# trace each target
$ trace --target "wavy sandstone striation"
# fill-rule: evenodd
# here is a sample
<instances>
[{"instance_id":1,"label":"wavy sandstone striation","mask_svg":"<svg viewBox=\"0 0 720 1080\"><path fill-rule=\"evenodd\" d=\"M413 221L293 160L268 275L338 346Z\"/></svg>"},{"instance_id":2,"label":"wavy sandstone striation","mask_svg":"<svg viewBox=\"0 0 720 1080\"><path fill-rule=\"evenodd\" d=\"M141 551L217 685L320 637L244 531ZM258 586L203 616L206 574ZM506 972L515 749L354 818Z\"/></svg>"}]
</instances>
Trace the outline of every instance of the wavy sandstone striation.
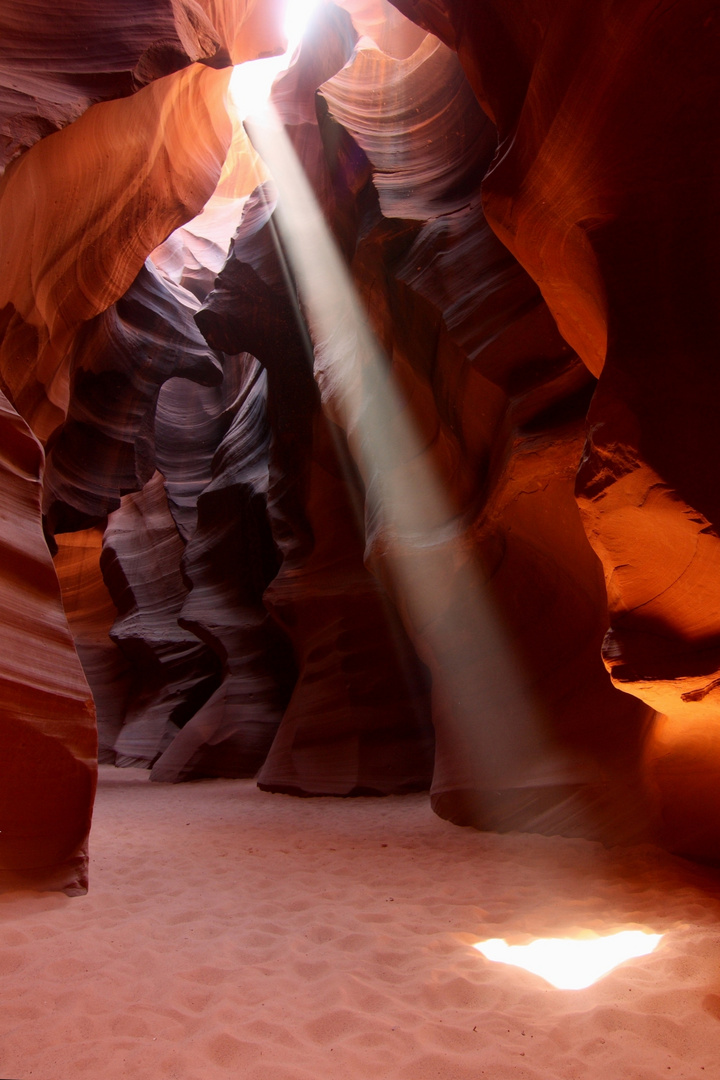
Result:
<instances>
[{"instance_id":1,"label":"wavy sandstone striation","mask_svg":"<svg viewBox=\"0 0 720 1080\"><path fill-rule=\"evenodd\" d=\"M178 372L213 382L217 365L168 291L143 264L148 254L178 225L197 215L216 187L233 129L224 105L229 73L187 63L206 56L221 64L229 61L227 31L238 48L243 20L249 29L242 45L247 57L279 49L279 12L258 14L255 3L237 5L219 31L193 0L145 5L140 19L136 4L122 2L101 13L90 4L15 4L10 0L0 15L0 136L2 165L16 156L0 181L0 334L0 381L13 403L3 404L0 438L6 447L6 495L18 507L0 584L0 600L14 636L4 646L9 686L2 736L14 771L3 789L3 874L15 870L45 887L83 888L86 877L86 838L94 782L95 738L91 703L61 608L57 582L42 535L39 502L43 457L34 436L55 438L46 494L51 527L76 527L103 514L119 493L142 483L151 469L154 399L163 380ZM107 695L116 673L104 666L101 625L108 614L97 576L97 533L62 543L58 558L65 579L68 608L111 736L120 711ZM255 157L241 138L232 158L255 167ZM224 185L228 199L241 185L235 177ZM71 418L66 432L61 431L72 397ZM105 362L109 381L92 367ZM33 587L21 604L18 589ZM163 636L157 623L148 635ZM21 630L16 612L25 612Z\"/></svg>"},{"instance_id":2,"label":"wavy sandstone striation","mask_svg":"<svg viewBox=\"0 0 720 1080\"><path fill-rule=\"evenodd\" d=\"M182 624L215 651L222 666L222 681L218 689L183 728L152 768L152 779L177 781L199 775L254 776L265 758L294 684L295 668L287 639L270 618L262 602L263 591L278 571L279 557L270 529L267 512L269 433L267 414L267 380L258 362L247 354L225 357L223 384L216 388L193 387L184 379L167 382L160 396L156 426L158 461L165 477L170 508L187 546L182 562L182 574L192 587L181 612ZM277 275L274 245L266 249L256 234L267 218L265 189L261 189L248 201L241 201L244 234L260 264L269 252ZM177 273L186 274L188 243L183 243L184 251L175 247ZM190 255L196 285L200 285L195 249ZM233 351L235 346L224 339L222 346ZM166 261L167 249L155 254ZM211 266L217 256L210 252Z\"/></svg>"},{"instance_id":3,"label":"wavy sandstone striation","mask_svg":"<svg viewBox=\"0 0 720 1080\"><path fill-rule=\"evenodd\" d=\"M226 110L230 63L281 51L279 0L122 0L102 12L93 1L8 0L0 14L0 499L4 500L0 602L8 779L0 787L0 881L83 890L95 760L93 712L79 654L98 707L101 759L151 767L154 780L257 773L263 788L306 794L389 792L428 786L435 810L456 822L617 838L643 836L649 784L671 848L704 858L720 856L719 754L715 734L720 686L720 496L714 415L720 281L716 211L719 140L718 12L712 0L545 4L544 0L346 0L320 9L295 64L274 88L274 104L337 247L322 314L304 289L324 280L325 229L309 239L313 273L288 277L284 176L275 176L280 201L242 127ZM41 505L66 608L41 530ZM356 291L337 299L347 271Z\"/></svg>"},{"instance_id":4,"label":"wavy sandstone striation","mask_svg":"<svg viewBox=\"0 0 720 1080\"><path fill-rule=\"evenodd\" d=\"M283 52L280 30L284 6L276 0L148 0L123 0L100 8L95 0L5 0L0 15L0 172L12 160L40 140L74 122L95 103L128 97L149 83L187 67L196 60L217 68Z\"/></svg>"},{"instance_id":5,"label":"wavy sandstone striation","mask_svg":"<svg viewBox=\"0 0 720 1080\"><path fill-rule=\"evenodd\" d=\"M383 213L427 221L424 226L382 221L360 240L352 264L353 276L392 367L397 395L394 401L383 376L376 391L361 390L360 404L338 400L337 381L320 365L318 375L326 406L350 430L363 430L363 414L376 413L378 437L400 431L409 411L414 431L388 450L388 464L367 455L356 437L349 442L358 457L370 498L384 487L394 493L394 506L378 506L368 522L368 555L400 608L413 641L433 674L437 750L432 792L436 811L454 820L486 826L621 835L644 829L630 789L636 783L644 710L611 689L598 651L606 625L601 570L583 534L573 497L573 484L582 446L582 422L593 382L559 335L536 286L490 232L480 207L480 182L494 154L495 136L465 83L453 53L428 37L410 58L394 60L370 48L359 49L353 62L321 88L331 114L356 138L371 161ZM439 477L443 495L428 494L403 520L402 499L428 488L432 476ZM371 77L388 92L382 110L367 90ZM422 131L424 154L411 155L412 132ZM373 385L368 366L361 378L366 388Z\"/></svg>"},{"instance_id":6,"label":"wavy sandstone striation","mask_svg":"<svg viewBox=\"0 0 720 1080\"><path fill-rule=\"evenodd\" d=\"M96 780L97 742L92 699L64 616L59 585L40 524L42 449L27 426L4 397L0 396L0 543L2 551L2 588L0 592L0 620L5 631L0 656L0 682L2 686L2 753L0 769L0 887L15 886L63 890L73 895L87 889L87 842Z\"/></svg>"},{"instance_id":7,"label":"wavy sandstone striation","mask_svg":"<svg viewBox=\"0 0 720 1080\"><path fill-rule=\"evenodd\" d=\"M118 765L151 765L167 747L177 732L219 685L219 665L214 654L177 621L188 590L179 571L184 546L168 508L162 477L158 472L139 493L124 497L121 508L110 515L104 537L100 568L118 614L110 635L129 660L134 675L123 725L114 743Z\"/></svg>"},{"instance_id":8,"label":"wavy sandstone striation","mask_svg":"<svg viewBox=\"0 0 720 1080\"><path fill-rule=\"evenodd\" d=\"M232 130L223 103L229 74L195 65L149 85L131 98L95 105L71 126L41 141L12 165L0 182L0 217L2 284L0 288L0 326L5 333L0 349L0 375L14 403L40 438L45 440L65 417L69 394L69 365L78 329L121 297L138 275L149 252L174 228L195 215L215 188ZM27 236L38 237L28 245Z\"/></svg>"},{"instance_id":9,"label":"wavy sandstone striation","mask_svg":"<svg viewBox=\"0 0 720 1080\"><path fill-rule=\"evenodd\" d=\"M432 741L420 668L384 593L363 566L363 539L356 520L357 481L348 477L342 435L321 413L305 340L277 258L273 237L272 203L260 195L248 205L248 217L234 242L231 256L197 321L212 346L229 352L245 348L256 356L267 372L267 421L272 438L267 448L266 505L257 504L258 528L269 528L282 561L278 572L265 580L264 602L292 643L298 674L293 694L257 780L265 790L310 794L384 793L421 788L429 781ZM244 436L241 428L228 434L236 440ZM197 607L192 593L185 612ZM201 498L201 509L216 483ZM261 577L254 595L260 599Z\"/></svg>"},{"instance_id":10,"label":"wavy sandstone striation","mask_svg":"<svg viewBox=\"0 0 720 1080\"><path fill-rule=\"evenodd\" d=\"M191 630L217 654L223 667L223 679L217 690L186 724L154 766L151 775L154 780L179 780L199 775L254 776L262 764L274 738L294 682L294 666L288 642L263 606L263 592L278 571L279 557L272 536L267 512L269 436L266 405L267 379L256 359L244 354L227 361L236 371L237 394L227 414L233 417L213 458L211 475L197 501L197 522L182 560L183 577L193 586L179 615L182 626Z\"/></svg>"},{"instance_id":11,"label":"wavy sandstone striation","mask_svg":"<svg viewBox=\"0 0 720 1080\"><path fill-rule=\"evenodd\" d=\"M118 614L105 584L100 567L104 526L96 527L60 535L56 538L57 551L53 560L62 592L62 603L81 663L93 695L97 717L98 737L98 762L103 763L116 763L115 741L124 722L132 674L129 660L108 635Z\"/></svg>"},{"instance_id":12,"label":"wavy sandstone striation","mask_svg":"<svg viewBox=\"0 0 720 1080\"><path fill-rule=\"evenodd\" d=\"M231 109L232 138L217 186L199 214L184 226L173 231L151 254L151 258L166 278L190 291L201 303L212 289L214 279L224 265L230 242L242 218L247 197L267 178L266 169L251 143L235 109Z\"/></svg>"},{"instance_id":13,"label":"wavy sandstone striation","mask_svg":"<svg viewBox=\"0 0 720 1080\"><path fill-rule=\"evenodd\" d=\"M467 207L496 149L496 131L486 120L453 53L432 35L426 35L411 56L399 59L367 45L358 49L351 63L336 74L322 92L334 118L347 129L374 165L374 179L384 217L423 220Z\"/></svg>"},{"instance_id":14,"label":"wavy sandstone striation","mask_svg":"<svg viewBox=\"0 0 720 1080\"><path fill-rule=\"evenodd\" d=\"M94 0L5 0L0 13L0 168L40 139L74 121L94 103L125 97L149 82L203 58L216 57L221 44L218 34L194 0L123 0L99 11Z\"/></svg>"},{"instance_id":15,"label":"wavy sandstone striation","mask_svg":"<svg viewBox=\"0 0 720 1080\"><path fill-rule=\"evenodd\" d=\"M53 531L60 532L100 519L120 505L120 495L140 489L152 476L156 466L154 430L158 396L164 381L177 376L206 386L219 384L223 377L221 358L209 351L192 318L198 304L193 295L162 278L149 260L123 297L109 309L83 325L74 342L69 406L66 420L48 444L44 491L44 511Z\"/></svg>"},{"instance_id":16,"label":"wavy sandstone striation","mask_svg":"<svg viewBox=\"0 0 720 1080\"><path fill-rule=\"evenodd\" d=\"M209 387L181 378L172 378L164 384L158 396L154 427L156 457L159 470L165 478L165 490L169 509L181 537L186 544L196 532L198 498L213 478L213 459L234 420L244 396L244 366L234 358L225 357L223 365L223 382Z\"/></svg>"},{"instance_id":17,"label":"wavy sandstone striation","mask_svg":"<svg viewBox=\"0 0 720 1080\"><path fill-rule=\"evenodd\" d=\"M685 852L717 856L720 814L714 793L720 768L715 736L720 668L720 594L715 573L720 515L714 410L720 281L715 205L720 154L716 6L708 0L687 4L615 3L591 10L580 2L566 3L559 15L530 0L512 10L491 0L478 4L472 20L460 1L397 0L397 6L454 45L484 108L498 123L500 148L483 186L484 206L494 229L536 279L564 335L600 379L588 417L588 439L576 487L587 533L602 562L608 589L610 628L602 651L615 684L664 714L649 753L650 772L660 791L668 843Z\"/></svg>"}]
</instances>

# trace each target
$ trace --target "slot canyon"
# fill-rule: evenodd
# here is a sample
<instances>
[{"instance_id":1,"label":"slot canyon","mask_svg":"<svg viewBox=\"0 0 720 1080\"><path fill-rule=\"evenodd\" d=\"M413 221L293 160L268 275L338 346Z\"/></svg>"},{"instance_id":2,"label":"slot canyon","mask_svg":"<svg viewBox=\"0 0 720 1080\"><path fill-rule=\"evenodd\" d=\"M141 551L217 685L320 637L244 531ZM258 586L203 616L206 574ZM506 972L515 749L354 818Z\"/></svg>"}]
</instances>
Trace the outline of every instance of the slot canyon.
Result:
<instances>
[{"instance_id":1,"label":"slot canyon","mask_svg":"<svg viewBox=\"0 0 720 1080\"><path fill-rule=\"evenodd\" d=\"M319 3L294 58L273 82L270 108L242 118L242 85L232 72L284 50L282 0L5 0L0 7L0 346L0 886L85 894L97 764L147 772L158 784L253 777L262 791L300 797L427 794L438 818L490 833L528 833L622 844L651 843L701 863L720 860L720 215L720 7L715 0L341 0Z\"/></svg>"}]
</instances>

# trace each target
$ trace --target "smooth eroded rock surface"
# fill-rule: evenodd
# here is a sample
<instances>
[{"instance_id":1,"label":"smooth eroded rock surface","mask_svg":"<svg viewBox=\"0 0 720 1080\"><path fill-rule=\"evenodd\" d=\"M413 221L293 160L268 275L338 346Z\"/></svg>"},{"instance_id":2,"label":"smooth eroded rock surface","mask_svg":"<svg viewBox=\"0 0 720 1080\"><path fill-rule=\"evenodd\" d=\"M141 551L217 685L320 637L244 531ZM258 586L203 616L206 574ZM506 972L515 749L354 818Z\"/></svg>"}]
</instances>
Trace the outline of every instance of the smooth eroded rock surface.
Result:
<instances>
[{"instance_id":1,"label":"smooth eroded rock surface","mask_svg":"<svg viewBox=\"0 0 720 1080\"><path fill-rule=\"evenodd\" d=\"M715 414L720 272L716 203L720 150L718 49L720 30L716 5L708 0L679 5L640 0L590 9L583 2L567 2L558 11L532 0L510 9L494 0L475 4L471 19L462 0L397 0L396 6L438 32L457 52L485 110L498 124L499 151L483 183L483 203L491 225L537 281L564 336L600 380L588 416L588 437L577 481L577 495L588 536L604 567L611 624L602 651L615 684L665 715L648 756L649 777L659 787L668 843L681 850L719 856L720 812L712 795L720 770L715 731L720 670L720 598L716 572L720 513Z\"/></svg>"},{"instance_id":2,"label":"smooth eroded rock surface","mask_svg":"<svg viewBox=\"0 0 720 1080\"><path fill-rule=\"evenodd\" d=\"M363 566L363 539L357 516L357 503L362 497L347 454L343 434L323 415L311 367L311 356L273 244L272 202L260 191L236 237L230 259L196 320L211 344L226 351L251 350L267 372L264 505L257 503L255 530L270 529L280 567L265 581L264 603L292 645L298 680L257 780L264 789L307 795L385 793L423 788L430 779L432 739L421 669L384 591ZM248 423L228 434L237 443L249 430ZM218 483L214 482L199 501L201 510ZM197 608L196 595L190 594L186 610ZM261 494L257 476L253 494Z\"/></svg>"},{"instance_id":3,"label":"smooth eroded rock surface","mask_svg":"<svg viewBox=\"0 0 720 1080\"><path fill-rule=\"evenodd\" d=\"M2 752L0 764L0 886L64 890L73 895L87 890L88 860L87 843L97 772L95 714L92 699L64 614L58 581L40 524L42 449L32 433L4 397L0 399L0 622L3 628L0 655L0 684L2 688Z\"/></svg>"},{"instance_id":4,"label":"smooth eroded rock surface","mask_svg":"<svg viewBox=\"0 0 720 1080\"><path fill-rule=\"evenodd\" d=\"M130 661L134 677L124 724L114 744L118 763L151 765L171 742L173 736L216 688L219 680L218 665L215 655L177 621L188 589L179 571L183 544L168 508L162 477L158 472L138 494L125 496L121 507L110 516L104 536L101 570L118 614L110 635Z\"/></svg>"}]
</instances>

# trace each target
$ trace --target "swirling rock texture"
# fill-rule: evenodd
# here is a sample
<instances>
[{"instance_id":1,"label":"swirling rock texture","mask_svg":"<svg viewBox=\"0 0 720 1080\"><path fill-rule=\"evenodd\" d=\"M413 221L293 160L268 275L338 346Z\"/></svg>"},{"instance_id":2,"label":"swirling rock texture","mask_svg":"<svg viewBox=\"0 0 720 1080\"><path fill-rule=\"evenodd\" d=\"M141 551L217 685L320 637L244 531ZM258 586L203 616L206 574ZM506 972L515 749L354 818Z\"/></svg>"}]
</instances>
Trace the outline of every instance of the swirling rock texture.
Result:
<instances>
[{"instance_id":1,"label":"swirling rock texture","mask_svg":"<svg viewBox=\"0 0 720 1080\"><path fill-rule=\"evenodd\" d=\"M114 744L118 764L151 765L167 747L177 731L217 688L220 673L216 656L193 634L179 625L178 617L188 590L179 572L183 544L168 508L162 476L157 472L138 494L126 496L120 509L111 514L105 534L101 559L102 574L118 613L110 634L128 658L137 674L121 729Z\"/></svg>"},{"instance_id":2,"label":"swirling rock texture","mask_svg":"<svg viewBox=\"0 0 720 1080\"><path fill-rule=\"evenodd\" d=\"M347 478L347 452L342 435L322 413L306 342L276 249L272 203L264 191L247 206L247 217L235 238L230 259L196 320L211 344L226 351L250 350L267 371L267 444L263 490L255 479L253 496L266 495L255 512L255 528L246 509L248 542L269 528L283 563L270 574L255 554L256 581L244 573L245 604L254 599L255 639L268 618L261 597L292 643L298 674L292 696L257 778L263 789L309 795L383 794L426 787L430 778L433 742L421 669L384 592L363 566L363 540L352 499L362 498L352 478ZM248 487L248 464L240 458L233 468L238 494ZM317 128L311 127L297 141L318 160ZM235 642L235 665L255 659L242 640ZM229 433L227 455L250 430L247 423ZM186 603L186 617L204 601L198 589ZM214 494L215 481L200 498L200 514ZM186 564L188 576L195 580L190 560L191 543Z\"/></svg>"},{"instance_id":3,"label":"swirling rock texture","mask_svg":"<svg viewBox=\"0 0 720 1080\"><path fill-rule=\"evenodd\" d=\"M263 163L251 145L244 127L236 113L232 109L232 138L217 187L199 214L185 226L175 230L151 254L151 259L166 278L190 291L201 303L213 287L214 278L221 270L227 256L229 240L236 230L242 217L246 198L267 176Z\"/></svg>"},{"instance_id":4,"label":"swirling rock texture","mask_svg":"<svg viewBox=\"0 0 720 1080\"><path fill-rule=\"evenodd\" d=\"M0 618L4 630L3 647L0 653L0 682L2 686L2 753L0 760L0 887L15 886L65 889L69 894L84 892L87 885L87 838L96 778L97 745L93 701L64 615L58 581L42 531L40 515L42 448L22 419L3 395L0 399L0 535L2 575Z\"/></svg>"},{"instance_id":5,"label":"swirling rock texture","mask_svg":"<svg viewBox=\"0 0 720 1080\"><path fill-rule=\"evenodd\" d=\"M223 382L209 387L183 378L173 378L164 383L158 397L154 421L155 455L158 468L165 480L165 491L170 511L182 540L187 543L196 531L198 515L198 499L213 477L213 460L231 425L246 393L246 366L234 358L223 358Z\"/></svg>"},{"instance_id":6,"label":"swirling rock texture","mask_svg":"<svg viewBox=\"0 0 720 1080\"><path fill-rule=\"evenodd\" d=\"M99 526L57 536L54 563L62 593L63 606L81 663L91 689L96 708L98 732L98 762L111 764L116 762L115 742L125 718L132 677L130 661L109 636L118 613L105 584L100 567L104 528Z\"/></svg>"},{"instance_id":7,"label":"swirling rock texture","mask_svg":"<svg viewBox=\"0 0 720 1080\"><path fill-rule=\"evenodd\" d=\"M719 760L714 729L720 672L720 612L717 582L718 491L713 414L717 327L718 15L714 2L538 0L348 0L323 6L295 65L275 88L275 105L337 244L381 347L346 349L348 384L332 359L354 303L336 306L338 335L324 333L297 278L309 339L275 237L283 212L241 127L225 111L230 63L278 51L281 0L124 0L107 11L94 3L8 2L0 14L0 270L0 428L8 553L0 577L8 692L3 722L11 779L0 791L4 878L82 890L95 761L92 709L68 630L69 621L98 707L102 760L149 765L156 780L255 773L269 790L341 794L406 790L431 782L434 809L457 822L616 838L643 835L648 787L670 848L699 857L720 857ZM41 505L62 586L67 620L41 528ZM206 301L236 223L241 222L227 265ZM436 749L428 725L428 676Z\"/></svg>"},{"instance_id":8,"label":"swirling rock texture","mask_svg":"<svg viewBox=\"0 0 720 1080\"><path fill-rule=\"evenodd\" d=\"M189 62L217 56L221 43L217 32L198 5L189 0L153 0L149 3L124 0L103 11L92 0L49 2L45 0L7 0L0 13L0 168L40 139L79 118L91 104L128 95L150 81L186 66Z\"/></svg>"},{"instance_id":9,"label":"swirling rock texture","mask_svg":"<svg viewBox=\"0 0 720 1080\"><path fill-rule=\"evenodd\" d=\"M223 103L228 74L196 65L144 87L134 97L93 106L77 122L37 143L8 169L0 182L3 281L0 314L4 335L0 353L0 372L8 393L41 439L45 441L65 418L69 394L69 367L76 338L84 324L120 298L139 274L148 253L177 225L199 211L216 184L231 134ZM85 200L78 201L78 192L84 189L98 162L106 162L106 172L98 171ZM47 231L45 243L27 245L27 237Z\"/></svg>"},{"instance_id":10,"label":"swirling rock texture","mask_svg":"<svg viewBox=\"0 0 720 1080\"><path fill-rule=\"evenodd\" d=\"M397 407L411 412L418 434L404 461L392 461L389 480L371 476L378 464L363 467L369 487L390 483L401 498L427 484L422 471L441 476L445 497L417 515L410 530L390 514L368 531L368 556L404 612L408 631L432 672L436 689L433 716L438 742L431 798L437 812L458 822L497 828L523 828L613 836L642 834L647 818L635 793L646 710L612 690L598 654L606 625L602 573L581 529L572 487L582 447L582 422L594 381L561 338L534 284L489 230L480 207L480 183L496 149L494 128L483 116L452 52L429 36L410 57L394 60L372 48L359 50L353 62L321 89L332 115L354 135L372 162L383 214L406 220L381 222L359 242L352 270L402 390ZM422 129L426 148L421 163L412 155L410 130ZM369 88L382 85L392 106L379 111ZM388 414L382 427L397 430L402 417ZM347 415L347 405L330 400L328 406ZM424 583L433 580L443 583L434 595ZM361 409L382 409L371 397Z\"/></svg>"},{"instance_id":11,"label":"swirling rock texture","mask_svg":"<svg viewBox=\"0 0 720 1080\"><path fill-rule=\"evenodd\" d=\"M233 133L224 103L230 72L187 61L205 58L222 65L240 39L243 21L249 23L243 46L245 57L277 51L281 41L277 16L258 15L254 2L236 5L219 30L194 0L149 5L119 4L110 12L92 5L7 4L3 6L0 108L3 163L12 159L0 180L0 336L0 382L9 401L2 414L2 439L7 448L7 491L17 521L0 581L9 686L3 713L4 769L2 792L2 875L73 891L82 889L86 880L86 838L93 798L96 740L87 683L80 672L42 532L39 501L44 462L40 441L55 440L58 449L46 498L52 526L87 525L130 483L132 487L153 471L141 448L151 443L153 394L167 375L215 364L193 330L203 358L185 356L159 378L141 374L143 347L129 349L138 310L145 305L156 328L173 303L142 270L146 257L174 228L198 214L216 186ZM92 414L93 376L114 369L130 419L129 429L117 440L119 408L103 399L99 424ZM82 614L73 611L70 592L80 596L86 585L77 583L68 591L68 606L82 646ZM74 390L80 391L65 439L61 431ZM93 460L97 434L112 476ZM141 274L141 278L119 311L106 314ZM89 354L98 345L101 371L95 374ZM82 426L91 430L84 454L78 445ZM152 330L144 360L152 368ZM75 565L95 566L94 559L82 556ZM23 602L18 591L23 576L28 595ZM108 700L96 684L100 705Z\"/></svg>"},{"instance_id":12,"label":"swirling rock texture","mask_svg":"<svg viewBox=\"0 0 720 1080\"><path fill-rule=\"evenodd\" d=\"M65 422L48 443L44 490L44 511L52 532L60 532L101 519L120 505L120 495L140 489L152 476L155 468L154 423L160 387L171 377L187 378L206 386L219 384L223 376L221 360L207 348L192 319L198 305L193 295L162 278L149 259L124 296L106 311L85 323L74 339L69 407Z\"/></svg>"},{"instance_id":13,"label":"swirling rock texture","mask_svg":"<svg viewBox=\"0 0 720 1080\"><path fill-rule=\"evenodd\" d=\"M213 650L222 665L222 682L207 702L196 712L153 766L151 779L173 781L199 776L254 776L262 764L275 735L294 682L294 667L288 643L270 618L262 603L263 591L277 572L279 559L269 525L267 509L269 433L266 405L266 379L258 360L246 354L228 359L225 385L236 389L231 405L216 417L216 436L211 444L218 448L209 465L202 492L196 495L196 525L191 530L182 563L183 576L193 586L182 607L180 622ZM177 474L177 489L188 495L186 456L178 457L176 445L168 447L166 476ZM189 414L184 382L176 380L167 386L163 404L167 410L170 390L185 422Z\"/></svg>"},{"instance_id":14,"label":"swirling rock texture","mask_svg":"<svg viewBox=\"0 0 720 1080\"><path fill-rule=\"evenodd\" d=\"M646 2L612 3L593 8L571 0L558 7L530 1L509 8L492 0L469 7L458 0L397 0L396 6L440 34L458 53L484 108L498 123L500 149L483 185L483 204L494 229L536 279L565 337L600 379L588 416L588 438L576 487L585 528L605 570L611 622L602 652L615 685L647 702L661 714L648 749L648 773L661 802L666 842L676 850L713 857L720 855L720 808L715 795L720 767L716 737L720 620L717 566L720 486L717 477L715 401L720 277L715 207L720 156L717 52L720 32L717 5L706 0L684 4Z\"/></svg>"}]
</instances>

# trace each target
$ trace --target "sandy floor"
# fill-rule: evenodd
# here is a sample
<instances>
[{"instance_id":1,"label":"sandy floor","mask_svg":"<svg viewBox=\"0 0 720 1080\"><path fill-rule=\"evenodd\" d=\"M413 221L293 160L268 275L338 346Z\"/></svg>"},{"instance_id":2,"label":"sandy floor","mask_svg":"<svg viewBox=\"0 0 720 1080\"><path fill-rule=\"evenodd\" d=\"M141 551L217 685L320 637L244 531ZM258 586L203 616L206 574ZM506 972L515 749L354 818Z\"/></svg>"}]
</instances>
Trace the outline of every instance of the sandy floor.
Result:
<instances>
[{"instance_id":1,"label":"sandy floor","mask_svg":"<svg viewBox=\"0 0 720 1080\"><path fill-rule=\"evenodd\" d=\"M648 848L612 853L586 841L483 834L450 826L433 815L424 796L378 800L300 800L260 793L251 782L225 781L173 786L149 784L145 773L102 767L93 838L91 891L81 898L27 892L0 898L0 1076L5 1080L220 1080L479 1080L656 1080L660 1077L720 1078L720 891L716 877ZM603 932L637 925L665 935L655 953L622 966L585 991L560 991L528 972L485 960L471 945L489 937L555 936L579 928Z\"/></svg>"}]
</instances>

